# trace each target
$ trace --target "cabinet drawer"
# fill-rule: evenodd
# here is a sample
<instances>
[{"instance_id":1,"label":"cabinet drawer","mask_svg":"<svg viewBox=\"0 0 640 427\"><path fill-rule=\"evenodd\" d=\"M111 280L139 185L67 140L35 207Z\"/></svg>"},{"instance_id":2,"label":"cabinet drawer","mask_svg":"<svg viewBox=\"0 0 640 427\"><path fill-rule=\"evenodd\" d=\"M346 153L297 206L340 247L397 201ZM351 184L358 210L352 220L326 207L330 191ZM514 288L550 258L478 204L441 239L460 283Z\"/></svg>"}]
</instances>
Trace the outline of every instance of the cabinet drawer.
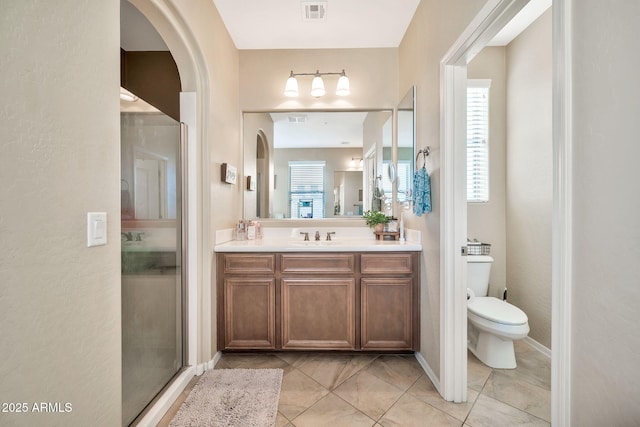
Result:
<instances>
[{"instance_id":1,"label":"cabinet drawer","mask_svg":"<svg viewBox=\"0 0 640 427\"><path fill-rule=\"evenodd\" d=\"M385 254L362 254L361 259L361 270L362 274L411 274L413 271L413 256L409 253L387 253Z\"/></svg>"},{"instance_id":2,"label":"cabinet drawer","mask_svg":"<svg viewBox=\"0 0 640 427\"><path fill-rule=\"evenodd\" d=\"M223 269L225 274L273 274L275 271L275 254L225 254L224 257Z\"/></svg>"},{"instance_id":3,"label":"cabinet drawer","mask_svg":"<svg viewBox=\"0 0 640 427\"><path fill-rule=\"evenodd\" d=\"M349 274L354 272L355 268L355 254L283 254L282 257L281 269L282 273L309 273L340 274Z\"/></svg>"}]
</instances>

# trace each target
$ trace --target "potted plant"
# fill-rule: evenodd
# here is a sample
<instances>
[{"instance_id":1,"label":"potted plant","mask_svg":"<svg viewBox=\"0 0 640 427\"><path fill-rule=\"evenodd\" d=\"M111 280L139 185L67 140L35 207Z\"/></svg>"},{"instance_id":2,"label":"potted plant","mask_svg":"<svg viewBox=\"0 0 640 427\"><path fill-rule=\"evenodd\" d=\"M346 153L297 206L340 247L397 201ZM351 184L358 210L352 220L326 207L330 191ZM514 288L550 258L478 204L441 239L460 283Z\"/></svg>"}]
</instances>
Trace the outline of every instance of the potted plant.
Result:
<instances>
[{"instance_id":1,"label":"potted plant","mask_svg":"<svg viewBox=\"0 0 640 427\"><path fill-rule=\"evenodd\" d=\"M364 212L363 217L367 225L372 228L377 232L382 232L385 224L389 223L389 219L383 212L375 211L370 211L372 210Z\"/></svg>"}]
</instances>

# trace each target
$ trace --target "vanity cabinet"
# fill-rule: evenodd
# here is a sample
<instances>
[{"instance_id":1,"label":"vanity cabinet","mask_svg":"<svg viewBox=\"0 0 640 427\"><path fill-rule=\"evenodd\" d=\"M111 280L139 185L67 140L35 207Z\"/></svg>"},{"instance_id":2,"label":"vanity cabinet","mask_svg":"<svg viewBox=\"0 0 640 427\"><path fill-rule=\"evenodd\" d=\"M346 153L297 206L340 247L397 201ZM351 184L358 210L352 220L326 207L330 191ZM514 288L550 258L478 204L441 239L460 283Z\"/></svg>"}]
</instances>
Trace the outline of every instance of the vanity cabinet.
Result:
<instances>
[{"instance_id":1,"label":"vanity cabinet","mask_svg":"<svg viewBox=\"0 0 640 427\"><path fill-rule=\"evenodd\" d=\"M341 253L217 253L218 348L228 350L334 350L357 351L409 351L419 349L419 275L418 252L366 253L345 252Z\"/></svg>"},{"instance_id":2,"label":"vanity cabinet","mask_svg":"<svg viewBox=\"0 0 640 427\"><path fill-rule=\"evenodd\" d=\"M414 256L409 252L399 254L364 254L360 257L362 261L361 294L361 345L363 350L411 350L414 346L414 330L417 330L417 312L414 312L414 301L417 302L418 294L418 285L414 286Z\"/></svg>"},{"instance_id":3,"label":"vanity cabinet","mask_svg":"<svg viewBox=\"0 0 640 427\"><path fill-rule=\"evenodd\" d=\"M309 349L356 350L355 324L356 316L356 254L350 253L328 254L281 254L280 284L281 296L282 349Z\"/></svg>"},{"instance_id":4,"label":"vanity cabinet","mask_svg":"<svg viewBox=\"0 0 640 427\"><path fill-rule=\"evenodd\" d=\"M219 284L219 290L218 297L222 307L218 314L219 325L223 325L223 329L219 331L225 344L225 348L232 349L276 349L275 332L275 296L276 292L275 271L275 254L263 255L238 254L231 256L222 257L218 267L222 280Z\"/></svg>"}]
</instances>

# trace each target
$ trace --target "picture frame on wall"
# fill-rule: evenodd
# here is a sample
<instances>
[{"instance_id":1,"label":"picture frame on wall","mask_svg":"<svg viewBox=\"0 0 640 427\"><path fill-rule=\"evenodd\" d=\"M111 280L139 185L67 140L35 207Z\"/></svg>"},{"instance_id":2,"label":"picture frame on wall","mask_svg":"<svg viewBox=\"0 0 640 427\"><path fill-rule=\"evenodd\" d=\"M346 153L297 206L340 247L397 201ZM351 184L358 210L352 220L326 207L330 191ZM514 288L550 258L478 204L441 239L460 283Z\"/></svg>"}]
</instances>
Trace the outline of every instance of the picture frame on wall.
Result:
<instances>
[{"instance_id":1,"label":"picture frame on wall","mask_svg":"<svg viewBox=\"0 0 640 427\"><path fill-rule=\"evenodd\" d=\"M235 184L237 180L237 168L226 163L221 164L221 180L229 184Z\"/></svg>"}]
</instances>

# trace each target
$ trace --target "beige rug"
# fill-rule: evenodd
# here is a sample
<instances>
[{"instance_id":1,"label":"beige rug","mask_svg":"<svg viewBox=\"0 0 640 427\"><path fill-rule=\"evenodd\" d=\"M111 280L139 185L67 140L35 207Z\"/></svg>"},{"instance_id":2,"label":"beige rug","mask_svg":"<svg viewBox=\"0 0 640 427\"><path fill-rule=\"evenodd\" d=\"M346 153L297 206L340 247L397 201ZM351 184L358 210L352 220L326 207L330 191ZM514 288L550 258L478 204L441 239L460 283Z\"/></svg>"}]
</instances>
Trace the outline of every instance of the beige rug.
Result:
<instances>
[{"instance_id":1,"label":"beige rug","mask_svg":"<svg viewBox=\"0 0 640 427\"><path fill-rule=\"evenodd\" d=\"M214 369L206 372L202 375L170 424L171 427L199 426L232 427L269 427L275 425L279 397L283 373L282 369Z\"/></svg>"}]
</instances>

